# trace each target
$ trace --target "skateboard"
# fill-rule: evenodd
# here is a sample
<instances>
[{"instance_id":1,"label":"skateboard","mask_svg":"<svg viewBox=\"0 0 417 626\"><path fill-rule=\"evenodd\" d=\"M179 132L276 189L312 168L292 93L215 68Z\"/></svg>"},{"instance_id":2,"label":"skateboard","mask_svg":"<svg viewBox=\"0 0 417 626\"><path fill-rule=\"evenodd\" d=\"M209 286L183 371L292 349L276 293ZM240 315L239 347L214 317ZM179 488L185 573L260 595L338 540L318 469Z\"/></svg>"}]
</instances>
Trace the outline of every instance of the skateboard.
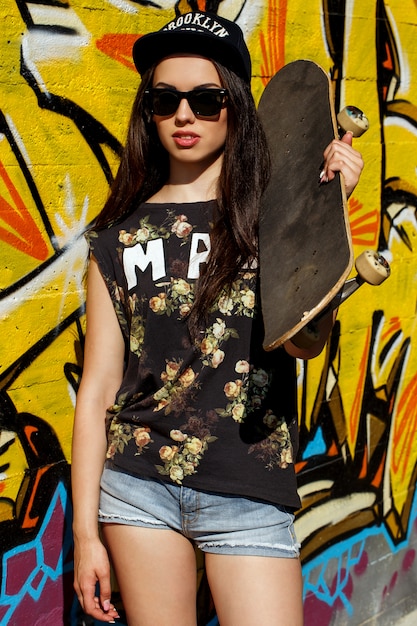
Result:
<instances>
[{"instance_id":1,"label":"skateboard","mask_svg":"<svg viewBox=\"0 0 417 626\"><path fill-rule=\"evenodd\" d=\"M267 137L271 155L271 179L261 201L259 230L260 284L264 330L264 350L273 350L294 336L302 337L301 329L306 328L306 341L314 337L314 320L330 308L335 308L364 282L379 284L389 275L389 267L384 258L372 251L366 251L357 261L358 276L345 286L353 265L353 252L348 217L345 191L339 173L331 183L322 184L320 176L325 148L339 134L333 106L330 80L324 70L312 61L300 60L287 64L272 78L262 95L258 109ZM347 107L336 118L341 126L359 136L367 129L368 123L363 113L354 107Z\"/></svg>"}]
</instances>

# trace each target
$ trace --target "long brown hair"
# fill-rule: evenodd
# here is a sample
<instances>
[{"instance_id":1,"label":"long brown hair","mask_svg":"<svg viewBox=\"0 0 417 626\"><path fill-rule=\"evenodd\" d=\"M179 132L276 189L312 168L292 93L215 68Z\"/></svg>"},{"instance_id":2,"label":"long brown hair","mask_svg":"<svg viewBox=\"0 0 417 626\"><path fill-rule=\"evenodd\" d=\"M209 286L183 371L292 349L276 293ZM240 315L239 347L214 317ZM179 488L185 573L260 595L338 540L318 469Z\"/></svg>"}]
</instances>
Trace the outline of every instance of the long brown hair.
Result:
<instances>
[{"instance_id":1,"label":"long brown hair","mask_svg":"<svg viewBox=\"0 0 417 626\"><path fill-rule=\"evenodd\" d=\"M217 187L217 209L211 234L211 250L206 267L202 271L197 283L194 302L188 321L191 334L195 337L210 308L222 290L229 288L242 267L257 258L258 218L260 199L269 178L270 164L266 139L258 117L249 85L230 70L214 61L223 86L228 90L228 126L221 171ZM143 77L133 105L126 144L118 171L108 199L96 222L96 228L104 227L118 220L137 208L140 203L147 200L163 186L169 175L169 156L160 142L143 93L151 84L155 68L151 68Z\"/></svg>"}]
</instances>

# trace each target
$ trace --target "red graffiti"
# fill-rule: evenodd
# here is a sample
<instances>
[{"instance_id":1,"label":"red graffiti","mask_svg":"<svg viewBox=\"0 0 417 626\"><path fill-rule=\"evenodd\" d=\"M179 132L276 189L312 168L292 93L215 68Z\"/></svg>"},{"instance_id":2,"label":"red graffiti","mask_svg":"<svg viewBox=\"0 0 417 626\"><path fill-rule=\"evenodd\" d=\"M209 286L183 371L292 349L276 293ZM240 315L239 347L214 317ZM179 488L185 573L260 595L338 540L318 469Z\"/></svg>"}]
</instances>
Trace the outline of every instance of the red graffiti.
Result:
<instances>
[{"instance_id":1,"label":"red graffiti","mask_svg":"<svg viewBox=\"0 0 417 626\"><path fill-rule=\"evenodd\" d=\"M110 33L105 35L95 42L98 49L109 57L128 68L134 71L136 71L132 58L132 48L135 41L139 38L139 34L112 34Z\"/></svg>"},{"instance_id":2,"label":"red graffiti","mask_svg":"<svg viewBox=\"0 0 417 626\"><path fill-rule=\"evenodd\" d=\"M0 177L3 181L10 195L13 205L1 195L0 198L0 220L6 224L8 228L0 227L0 239L22 252L38 260L43 261L47 259L48 255L48 247L41 233L24 202L8 174L2 162L0 162Z\"/></svg>"}]
</instances>

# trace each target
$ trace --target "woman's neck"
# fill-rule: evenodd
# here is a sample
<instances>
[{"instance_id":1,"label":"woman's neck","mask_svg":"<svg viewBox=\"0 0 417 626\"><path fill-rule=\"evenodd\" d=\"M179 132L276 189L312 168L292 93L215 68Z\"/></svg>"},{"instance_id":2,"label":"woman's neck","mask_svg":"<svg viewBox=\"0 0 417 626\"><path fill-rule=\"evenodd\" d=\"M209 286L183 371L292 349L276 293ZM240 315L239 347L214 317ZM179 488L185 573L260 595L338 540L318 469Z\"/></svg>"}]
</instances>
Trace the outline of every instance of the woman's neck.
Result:
<instances>
[{"instance_id":1,"label":"woman's neck","mask_svg":"<svg viewBox=\"0 0 417 626\"><path fill-rule=\"evenodd\" d=\"M170 168L170 175L166 184L148 200L151 202L184 203L206 201L216 199L217 195L217 185L221 167L221 158L207 166L202 167L201 164L185 164L171 161Z\"/></svg>"}]
</instances>

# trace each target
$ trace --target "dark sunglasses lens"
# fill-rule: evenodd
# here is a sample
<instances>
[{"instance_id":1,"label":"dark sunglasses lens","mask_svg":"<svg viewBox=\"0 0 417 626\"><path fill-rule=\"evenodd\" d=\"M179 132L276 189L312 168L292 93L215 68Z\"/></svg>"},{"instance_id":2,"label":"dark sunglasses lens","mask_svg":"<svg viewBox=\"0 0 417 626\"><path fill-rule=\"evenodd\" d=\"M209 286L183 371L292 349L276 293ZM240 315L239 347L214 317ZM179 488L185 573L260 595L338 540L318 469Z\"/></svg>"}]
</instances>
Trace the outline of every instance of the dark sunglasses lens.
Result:
<instances>
[{"instance_id":1,"label":"dark sunglasses lens","mask_svg":"<svg viewBox=\"0 0 417 626\"><path fill-rule=\"evenodd\" d=\"M155 89L149 92L151 96L151 104L152 112L157 115L166 116L173 115L179 106L182 97L186 97L189 104L194 114L208 117L218 115L222 107L225 95L222 91L211 89L187 92L186 94L172 90Z\"/></svg>"},{"instance_id":2,"label":"dark sunglasses lens","mask_svg":"<svg viewBox=\"0 0 417 626\"><path fill-rule=\"evenodd\" d=\"M188 98L189 103L191 108L195 114L203 116L211 116L218 115L222 107L224 96L220 93L213 90L207 90L205 91L191 93Z\"/></svg>"},{"instance_id":3,"label":"dark sunglasses lens","mask_svg":"<svg viewBox=\"0 0 417 626\"><path fill-rule=\"evenodd\" d=\"M168 115L172 115L176 111L178 107L180 102L179 97L175 92L171 91L156 90L152 92L152 109L155 114L163 116Z\"/></svg>"}]
</instances>

